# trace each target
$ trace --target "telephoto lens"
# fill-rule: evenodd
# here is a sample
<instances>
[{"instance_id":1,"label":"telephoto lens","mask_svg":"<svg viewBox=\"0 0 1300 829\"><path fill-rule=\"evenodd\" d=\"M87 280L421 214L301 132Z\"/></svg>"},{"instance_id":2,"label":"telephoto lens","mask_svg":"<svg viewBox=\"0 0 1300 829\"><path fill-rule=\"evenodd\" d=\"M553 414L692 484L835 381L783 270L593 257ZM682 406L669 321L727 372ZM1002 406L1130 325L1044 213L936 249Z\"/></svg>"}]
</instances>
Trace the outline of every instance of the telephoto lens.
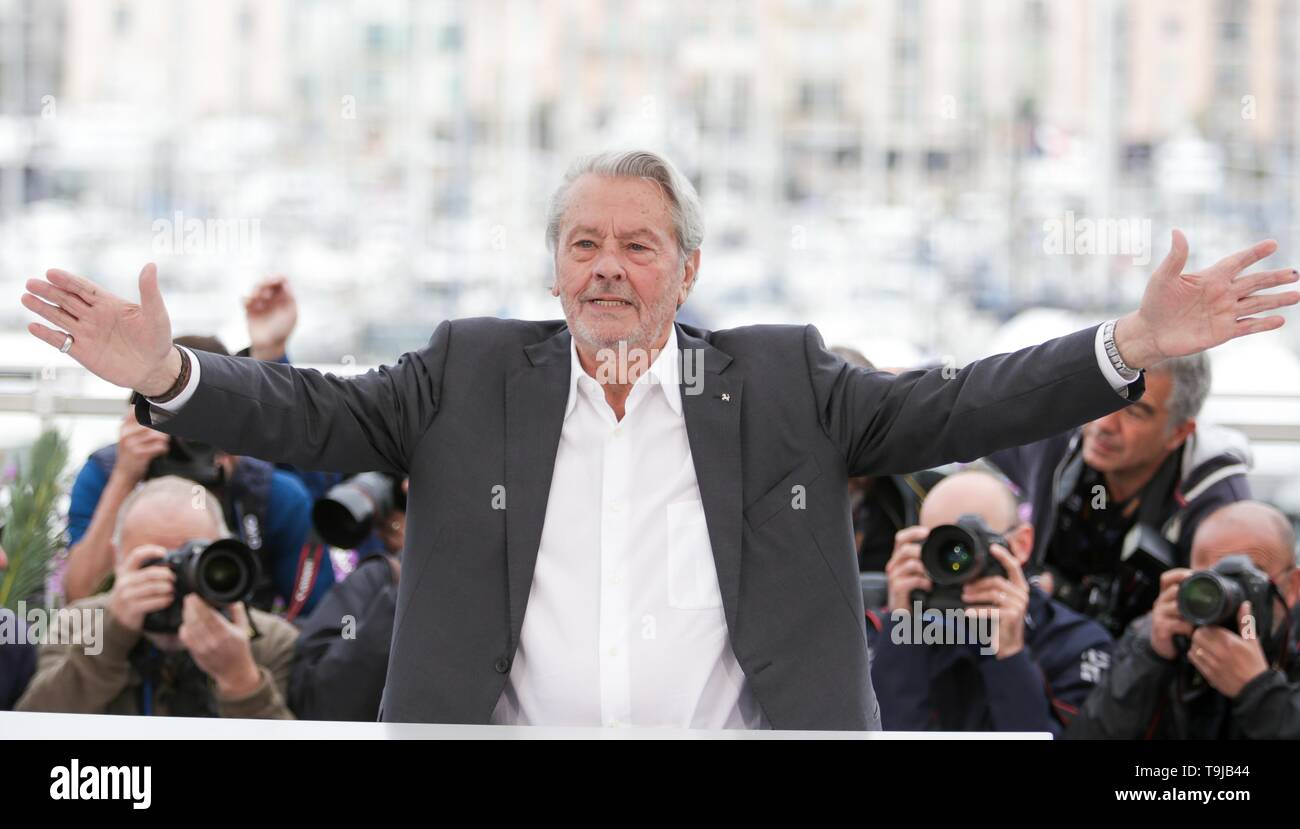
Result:
<instances>
[{"instance_id":1,"label":"telephoto lens","mask_svg":"<svg viewBox=\"0 0 1300 829\"><path fill-rule=\"evenodd\" d=\"M255 554L238 539L227 538L210 542L205 539L192 540L149 564L169 566L176 575L174 600L167 608L147 614L144 620L144 629L152 632L173 633L180 627L182 616L182 603L185 596L193 592L216 609L237 601L245 600L250 596L259 574L259 565Z\"/></svg>"},{"instance_id":2,"label":"telephoto lens","mask_svg":"<svg viewBox=\"0 0 1300 829\"><path fill-rule=\"evenodd\" d=\"M313 523L319 536L326 544L341 549L353 549L362 543L371 532L375 522L382 519L397 506L403 506L399 480L389 475L378 472L366 472L354 476L332 487L325 496L315 502L312 512Z\"/></svg>"}]
</instances>

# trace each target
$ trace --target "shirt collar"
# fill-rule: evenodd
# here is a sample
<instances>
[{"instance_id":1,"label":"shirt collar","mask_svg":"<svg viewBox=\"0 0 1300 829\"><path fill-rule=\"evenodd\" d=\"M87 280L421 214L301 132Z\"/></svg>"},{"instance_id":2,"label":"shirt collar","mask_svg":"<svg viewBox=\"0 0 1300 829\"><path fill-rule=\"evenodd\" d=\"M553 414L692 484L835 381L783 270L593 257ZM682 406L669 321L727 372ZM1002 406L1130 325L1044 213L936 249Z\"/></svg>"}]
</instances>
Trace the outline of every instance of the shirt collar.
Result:
<instances>
[{"instance_id":1,"label":"shirt collar","mask_svg":"<svg viewBox=\"0 0 1300 829\"><path fill-rule=\"evenodd\" d=\"M638 378L635 385L652 385L660 388L669 406L676 415L682 416L678 332L675 323L665 344L647 371ZM576 405L580 385L603 394L598 382L583 370L576 348L576 340L570 335L570 358L571 366L568 397L565 410L565 420L569 417Z\"/></svg>"}]
</instances>

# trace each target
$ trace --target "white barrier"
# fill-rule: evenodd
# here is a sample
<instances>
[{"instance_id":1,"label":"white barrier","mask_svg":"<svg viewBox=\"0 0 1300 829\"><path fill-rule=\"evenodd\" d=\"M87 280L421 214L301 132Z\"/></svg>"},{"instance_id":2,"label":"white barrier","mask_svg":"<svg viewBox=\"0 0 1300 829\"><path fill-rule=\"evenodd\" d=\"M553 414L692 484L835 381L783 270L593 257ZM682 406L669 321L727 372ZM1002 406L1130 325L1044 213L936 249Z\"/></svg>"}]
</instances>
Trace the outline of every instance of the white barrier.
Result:
<instances>
[{"instance_id":1,"label":"white barrier","mask_svg":"<svg viewBox=\"0 0 1300 829\"><path fill-rule=\"evenodd\" d=\"M538 727L219 719L9 712L0 712L0 740L19 739L99 740L331 739L507 739L797 739L870 740L924 739L1051 739L1050 733L786 731L701 730L652 728Z\"/></svg>"}]
</instances>

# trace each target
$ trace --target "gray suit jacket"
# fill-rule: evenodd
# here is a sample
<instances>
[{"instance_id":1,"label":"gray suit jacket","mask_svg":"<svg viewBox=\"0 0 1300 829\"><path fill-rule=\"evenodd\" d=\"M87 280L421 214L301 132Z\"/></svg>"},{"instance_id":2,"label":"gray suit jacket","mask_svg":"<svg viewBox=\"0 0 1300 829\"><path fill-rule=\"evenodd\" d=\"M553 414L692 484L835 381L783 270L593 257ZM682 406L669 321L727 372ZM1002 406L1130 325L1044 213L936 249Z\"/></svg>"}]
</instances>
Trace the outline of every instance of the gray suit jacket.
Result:
<instances>
[{"instance_id":1,"label":"gray suit jacket","mask_svg":"<svg viewBox=\"0 0 1300 829\"><path fill-rule=\"evenodd\" d=\"M1109 386L1094 357L1094 327L1012 354L985 358L957 371L912 371L898 376L852 367L827 350L813 326L756 326L713 332L678 324L680 347L703 352L699 395L683 388L683 410L733 650L767 719L775 729L878 729L879 711L872 689L846 482L847 476L909 472L1037 440L1114 411L1129 402ZM231 452L316 470L410 474L406 546L381 720L404 722L487 723L505 684L521 633L561 429L570 373L570 335L563 321L533 322L480 318L442 322L425 348L363 375L346 379L281 364L200 352L201 382L187 405L155 429L205 441ZM148 402L136 395L139 422L152 426ZM506 509L493 509L498 486L505 486ZM1128 389L1131 400L1142 394L1141 379Z\"/></svg>"}]
</instances>

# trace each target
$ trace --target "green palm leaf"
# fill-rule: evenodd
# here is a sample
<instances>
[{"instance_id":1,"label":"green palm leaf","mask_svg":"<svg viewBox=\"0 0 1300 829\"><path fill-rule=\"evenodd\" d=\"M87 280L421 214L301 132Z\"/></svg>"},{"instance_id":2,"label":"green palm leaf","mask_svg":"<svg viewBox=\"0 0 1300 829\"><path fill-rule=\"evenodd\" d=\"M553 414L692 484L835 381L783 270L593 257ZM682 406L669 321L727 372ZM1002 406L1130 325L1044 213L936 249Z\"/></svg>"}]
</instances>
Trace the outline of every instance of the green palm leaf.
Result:
<instances>
[{"instance_id":1,"label":"green palm leaf","mask_svg":"<svg viewBox=\"0 0 1300 829\"><path fill-rule=\"evenodd\" d=\"M61 480L68 456L67 443L55 430L47 430L38 438L29 451L25 468L20 462L18 473L12 485L10 503L4 511L4 530L0 542L8 559L7 569L0 572L0 607L17 610L18 602L27 600L41 593L54 558L61 547L62 528L57 525L57 502L63 491Z\"/></svg>"}]
</instances>

